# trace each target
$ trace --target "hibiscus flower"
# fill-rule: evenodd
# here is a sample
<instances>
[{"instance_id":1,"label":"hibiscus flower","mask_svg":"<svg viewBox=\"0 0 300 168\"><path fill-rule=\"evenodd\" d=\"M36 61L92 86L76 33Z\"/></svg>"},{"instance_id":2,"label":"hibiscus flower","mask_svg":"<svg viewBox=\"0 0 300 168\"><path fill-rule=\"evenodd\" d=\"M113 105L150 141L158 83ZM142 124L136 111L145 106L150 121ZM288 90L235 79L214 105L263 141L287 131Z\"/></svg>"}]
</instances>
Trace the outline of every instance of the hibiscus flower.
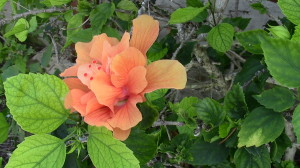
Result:
<instances>
[{"instance_id":1,"label":"hibiscus flower","mask_svg":"<svg viewBox=\"0 0 300 168\"><path fill-rule=\"evenodd\" d=\"M165 88L184 89L187 80L185 68L176 60L160 60L147 65L147 60L146 53L158 36L159 30L159 23L150 16L146 15L142 15L133 20L133 30L131 39L129 33L125 32L121 40L109 37L105 34L101 34L94 37L91 42L87 43L79 42L75 44L75 49L77 53L76 64L63 72L60 76L69 77L64 79L70 90L65 99L65 106L72 111L78 111L84 118L84 120L87 124L97 126L104 126L113 132L114 137L121 140L125 140L129 135L131 128L135 126L142 120L142 116L136 104L145 101L144 94L158 89Z\"/></svg>"}]
</instances>

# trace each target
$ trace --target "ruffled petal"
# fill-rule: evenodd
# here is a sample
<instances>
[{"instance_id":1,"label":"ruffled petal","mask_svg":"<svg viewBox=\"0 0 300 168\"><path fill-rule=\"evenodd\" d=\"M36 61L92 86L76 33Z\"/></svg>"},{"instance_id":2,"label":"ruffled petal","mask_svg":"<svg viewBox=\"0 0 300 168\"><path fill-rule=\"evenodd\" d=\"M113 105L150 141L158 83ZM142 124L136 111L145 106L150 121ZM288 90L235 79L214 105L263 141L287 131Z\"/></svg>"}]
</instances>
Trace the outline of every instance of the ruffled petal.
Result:
<instances>
[{"instance_id":1,"label":"ruffled petal","mask_svg":"<svg viewBox=\"0 0 300 168\"><path fill-rule=\"evenodd\" d=\"M66 70L59 75L62 77L68 77L75 76L73 77L77 76L77 72L79 67L79 65L75 65L70 67L66 69L64 69Z\"/></svg>"},{"instance_id":2,"label":"ruffled petal","mask_svg":"<svg viewBox=\"0 0 300 168\"><path fill-rule=\"evenodd\" d=\"M110 109L106 107L104 107L99 109L89 113L89 114L84 117L84 121L88 124L94 126L105 126L107 129L112 130L113 130L112 128L107 122L108 119L111 118L111 113L112 113Z\"/></svg>"},{"instance_id":3,"label":"ruffled petal","mask_svg":"<svg viewBox=\"0 0 300 168\"><path fill-rule=\"evenodd\" d=\"M130 71L128 75L128 81L127 86L126 84L129 93L134 94L138 94L142 92L144 90L148 83L146 79L146 68L142 66L137 66Z\"/></svg>"},{"instance_id":4,"label":"ruffled petal","mask_svg":"<svg viewBox=\"0 0 300 168\"><path fill-rule=\"evenodd\" d=\"M81 97L85 95L87 93L79 89L72 89L69 93L65 100L65 104L66 108L70 108L70 107L75 109L77 111L83 116L85 115L86 111L86 104L82 104L81 99Z\"/></svg>"},{"instance_id":5,"label":"ruffled petal","mask_svg":"<svg viewBox=\"0 0 300 168\"><path fill-rule=\"evenodd\" d=\"M76 62L78 64L84 64L92 62L92 58L90 56L90 52L93 45L93 41L94 43L93 39L91 42L87 43L81 42L77 42L75 45L75 49L77 53L77 57Z\"/></svg>"},{"instance_id":6,"label":"ruffled petal","mask_svg":"<svg viewBox=\"0 0 300 168\"><path fill-rule=\"evenodd\" d=\"M133 96L135 97L130 97L127 101L123 106L117 108L116 106L115 110L115 114L112 119L108 120L108 123L114 128L119 128L122 130L127 130L133 127L139 123L142 119L142 117L141 113L137 107L136 105L138 102L142 102L142 100L140 96Z\"/></svg>"},{"instance_id":7,"label":"ruffled petal","mask_svg":"<svg viewBox=\"0 0 300 168\"><path fill-rule=\"evenodd\" d=\"M105 107L104 105L98 103L98 101L96 97L95 96L91 98L87 103L86 109L86 113L87 115L92 112L98 109Z\"/></svg>"},{"instance_id":8,"label":"ruffled petal","mask_svg":"<svg viewBox=\"0 0 300 168\"><path fill-rule=\"evenodd\" d=\"M134 47L138 49L146 56L146 53L151 46L157 38L159 33L159 23L158 21L153 19L151 16L146 15L142 15L137 18L133 20L133 28L132 37L130 42L130 46Z\"/></svg>"},{"instance_id":9,"label":"ruffled petal","mask_svg":"<svg viewBox=\"0 0 300 168\"><path fill-rule=\"evenodd\" d=\"M96 73L101 70L101 65L96 63L92 63L88 64L83 64L79 66L77 74L78 77L83 84L89 87L90 87L90 82L93 80Z\"/></svg>"},{"instance_id":10,"label":"ruffled petal","mask_svg":"<svg viewBox=\"0 0 300 168\"><path fill-rule=\"evenodd\" d=\"M165 88L183 89L185 86L187 81L187 77L185 69L185 67L177 61L175 60L160 60L152 63L148 66L147 67L147 71L146 78L148 82L148 84L144 91L144 93L148 93L158 89Z\"/></svg>"},{"instance_id":11,"label":"ruffled petal","mask_svg":"<svg viewBox=\"0 0 300 168\"><path fill-rule=\"evenodd\" d=\"M122 96L122 92L123 92L121 88L116 88L111 84L110 80L110 76L103 71L101 69L95 76L95 77L92 81L90 86L91 90L95 93L95 95L99 103L109 107L113 110L113 107L116 102L117 102L118 98Z\"/></svg>"},{"instance_id":12,"label":"ruffled petal","mask_svg":"<svg viewBox=\"0 0 300 168\"><path fill-rule=\"evenodd\" d=\"M118 139L122 141L123 141L127 139L131 131L131 129L126 130L122 130L118 128L114 128L113 130L113 134L114 138Z\"/></svg>"},{"instance_id":13,"label":"ruffled petal","mask_svg":"<svg viewBox=\"0 0 300 168\"><path fill-rule=\"evenodd\" d=\"M147 61L146 59L140 51L132 47L130 47L126 49L126 50L119 54L112 60L111 65L111 80L115 87L120 87L124 86L127 82L128 78L128 75L132 68L136 67L137 66L145 66Z\"/></svg>"},{"instance_id":14,"label":"ruffled petal","mask_svg":"<svg viewBox=\"0 0 300 168\"><path fill-rule=\"evenodd\" d=\"M104 41L106 41L110 42L109 38L108 37L104 32L103 34L97 35L99 36L94 36L93 38L93 42L90 53L90 57L93 58L98 61L101 62L102 58L103 45Z\"/></svg>"},{"instance_id":15,"label":"ruffled petal","mask_svg":"<svg viewBox=\"0 0 300 168\"><path fill-rule=\"evenodd\" d=\"M88 87L81 82L78 78L66 78L62 80L66 83L67 87L68 85L69 90L75 89L79 89L86 92L89 91Z\"/></svg>"}]
</instances>

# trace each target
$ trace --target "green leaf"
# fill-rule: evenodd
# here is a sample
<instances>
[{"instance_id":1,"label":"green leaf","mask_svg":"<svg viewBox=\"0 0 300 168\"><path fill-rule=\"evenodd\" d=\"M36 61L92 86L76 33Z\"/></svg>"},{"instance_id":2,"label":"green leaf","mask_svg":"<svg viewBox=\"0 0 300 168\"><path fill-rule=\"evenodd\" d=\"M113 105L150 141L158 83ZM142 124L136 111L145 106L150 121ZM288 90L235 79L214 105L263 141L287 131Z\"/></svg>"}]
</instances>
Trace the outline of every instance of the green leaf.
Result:
<instances>
[{"instance_id":1,"label":"green leaf","mask_svg":"<svg viewBox=\"0 0 300 168\"><path fill-rule=\"evenodd\" d=\"M238 84L237 84L232 87L232 88L226 95L224 101L224 108L229 116L230 117L236 119L244 118L242 117L248 112L248 108L245 99L245 95L244 95L242 87Z\"/></svg>"},{"instance_id":2,"label":"green leaf","mask_svg":"<svg viewBox=\"0 0 300 168\"><path fill-rule=\"evenodd\" d=\"M5 116L2 114L4 113L0 113L0 144L4 142L5 142L8 137L9 125L6 120Z\"/></svg>"},{"instance_id":3,"label":"green leaf","mask_svg":"<svg viewBox=\"0 0 300 168\"><path fill-rule=\"evenodd\" d=\"M216 50L221 52L225 52L229 50L230 50L231 46L233 42L234 30L233 26L227 23L222 23L216 26L217 27L212 28L208 34L207 39L210 46Z\"/></svg>"},{"instance_id":4,"label":"green leaf","mask_svg":"<svg viewBox=\"0 0 300 168\"><path fill-rule=\"evenodd\" d=\"M89 29L79 30L78 32L74 33L71 34L73 35L69 38L73 41L72 42L76 43L79 42L89 42L91 41L93 37L93 33L92 28L87 28Z\"/></svg>"},{"instance_id":5,"label":"green leaf","mask_svg":"<svg viewBox=\"0 0 300 168\"><path fill-rule=\"evenodd\" d=\"M19 71L16 65L12 65L14 66L9 66L9 67L5 69L1 75L3 81L4 81L8 78L19 74Z\"/></svg>"},{"instance_id":6,"label":"green leaf","mask_svg":"<svg viewBox=\"0 0 300 168\"><path fill-rule=\"evenodd\" d=\"M294 131L297 137L297 142L300 143L300 105L298 105L294 111L293 114L292 122L294 129Z\"/></svg>"},{"instance_id":7,"label":"green leaf","mask_svg":"<svg viewBox=\"0 0 300 168\"><path fill-rule=\"evenodd\" d=\"M222 123L225 117L226 113L223 109L223 107L221 104L214 100L209 98L204 98L203 100L199 100L201 101L195 105L196 107L197 113L199 118L205 122L207 124L211 124L215 126L217 126Z\"/></svg>"},{"instance_id":8,"label":"green leaf","mask_svg":"<svg viewBox=\"0 0 300 168\"><path fill-rule=\"evenodd\" d=\"M115 9L115 7L113 3L103 3L99 5L90 13L90 18L91 26L93 30L93 34L100 34L103 26L107 21L113 14Z\"/></svg>"},{"instance_id":9,"label":"green leaf","mask_svg":"<svg viewBox=\"0 0 300 168\"><path fill-rule=\"evenodd\" d=\"M217 142L211 143L205 142L201 140L197 140L191 147L189 150L189 154L190 153L192 157L188 162L194 165L212 165L220 163L226 160L227 157L229 153L228 147L227 149L224 145L225 144L220 144Z\"/></svg>"},{"instance_id":10,"label":"green leaf","mask_svg":"<svg viewBox=\"0 0 300 168\"><path fill-rule=\"evenodd\" d=\"M264 107L259 107L255 109L254 109L245 119L241 126L241 129L238 135L239 139L238 147L247 146L245 147L255 146L257 147L262 145L273 141L278 137L279 137L282 132L284 128L284 119L281 113L277 113L271 110L263 108Z\"/></svg>"},{"instance_id":11,"label":"green leaf","mask_svg":"<svg viewBox=\"0 0 300 168\"><path fill-rule=\"evenodd\" d=\"M300 74L299 76L300 68L300 59L299 55L300 51L299 45L300 47L300 42L295 42L287 40L281 39L262 39L262 48L264 52L265 60L266 63L270 72L274 79L283 85L289 87L299 87L300 85Z\"/></svg>"},{"instance_id":12,"label":"green leaf","mask_svg":"<svg viewBox=\"0 0 300 168\"><path fill-rule=\"evenodd\" d=\"M2 167L3 158L1 156L0 159L0 167Z\"/></svg>"},{"instance_id":13,"label":"green leaf","mask_svg":"<svg viewBox=\"0 0 300 168\"><path fill-rule=\"evenodd\" d=\"M2 10L8 0L0 0L0 12ZM1 166L0 165L0 167L1 167Z\"/></svg>"},{"instance_id":14,"label":"green leaf","mask_svg":"<svg viewBox=\"0 0 300 168\"><path fill-rule=\"evenodd\" d=\"M98 168L119 168L123 167L138 168L139 166L139 162L135 156L134 156L132 151L127 148L125 144L117 140L112 137L112 133L104 127L93 127L89 126L89 136L87 144L89 155L94 165Z\"/></svg>"},{"instance_id":15,"label":"green leaf","mask_svg":"<svg viewBox=\"0 0 300 168\"><path fill-rule=\"evenodd\" d=\"M187 6L196 7L203 7L203 3L199 0L186 0L186 4Z\"/></svg>"},{"instance_id":16,"label":"green leaf","mask_svg":"<svg viewBox=\"0 0 300 168\"><path fill-rule=\"evenodd\" d=\"M251 7L252 8L259 11L261 13L259 14L264 14L268 12L267 9L262 3L258 2L256 3L254 3L250 5Z\"/></svg>"},{"instance_id":17,"label":"green leaf","mask_svg":"<svg viewBox=\"0 0 300 168\"><path fill-rule=\"evenodd\" d=\"M300 25L298 26L296 26L295 29L294 33L291 40L294 41L300 42Z\"/></svg>"},{"instance_id":18,"label":"green leaf","mask_svg":"<svg viewBox=\"0 0 300 168\"><path fill-rule=\"evenodd\" d=\"M51 59L52 55L52 45L49 45L43 54L41 61L42 68L43 66L44 68L47 67Z\"/></svg>"},{"instance_id":19,"label":"green leaf","mask_svg":"<svg viewBox=\"0 0 300 168\"><path fill-rule=\"evenodd\" d=\"M120 40L121 38L120 32L116 29L109 26L104 26L102 29L102 33L106 33L108 35L106 36L113 37L114 37Z\"/></svg>"},{"instance_id":20,"label":"green leaf","mask_svg":"<svg viewBox=\"0 0 300 168\"><path fill-rule=\"evenodd\" d=\"M152 62L159 60L165 56L168 52L168 48L166 46L165 48L159 43L155 42L150 48L148 52L147 51L147 56L148 60L150 60Z\"/></svg>"},{"instance_id":21,"label":"green leaf","mask_svg":"<svg viewBox=\"0 0 300 168\"><path fill-rule=\"evenodd\" d=\"M170 24L175 24L182 23L190 21L196 17L199 14L205 10L206 10L207 6L207 5L204 7L198 8L192 7L180 8L175 11L171 14L171 17L169 21Z\"/></svg>"},{"instance_id":22,"label":"green leaf","mask_svg":"<svg viewBox=\"0 0 300 168\"><path fill-rule=\"evenodd\" d=\"M223 19L222 23L223 22L224 23L228 23L232 25L233 26L237 27L242 30L244 30L248 25L251 19L251 18L236 17L234 18L227 18Z\"/></svg>"},{"instance_id":23,"label":"green leaf","mask_svg":"<svg viewBox=\"0 0 300 168\"><path fill-rule=\"evenodd\" d=\"M271 161L270 156L268 150L266 146L262 146L258 148L253 147L249 148L241 148L237 149L234 155L234 162L236 166L236 168L271 168Z\"/></svg>"},{"instance_id":24,"label":"green leaf","mask_svg":"<svg viewBox=\"0 0 300 168\"><path fill-rule=\"evenodd\" d=\"M165 95L168 91L170 89L160 89L156 90L150 93L147 93L146 96L147 100L152 102L153 101L154 101L161 98L165 96Z\"/></svg>"},{"instance_id":25,"label":"green leaf","mask_svg":"<svg viewBox=\"0 0 300 168\"><path fill-rule=\"evenodd\" d=\"M5 93L7 101L7 105L9 109L14 118L21 127L26 131L37 134L40 133L49 133L53 131L61 125L67 118L69 114L69 111L65 109L63 101L65 96L68 92L68 88L62 80L53 75L31 74L19 74L18 76L12 77L8 79L4 83Z\"/></svg>"},{"instance_id":26,"label":"green leaf","mask_svg":"<svg viewBox=\"0 0 300 168\"><path fill-rule=\"evenodd\" d=\"M278 4L281 9L283 14L292 22L297 25L299 25L300 23L300 5L299 1L295 0L278 0Z\"/></svg>"},{"instance_id":27,"label":"green leaf","mask_svg":"<svg viewBox=\"0 0 300 168\"><path fill-rule=\"evenodd\" d=\"M141 122L139 124L140 128L145 129L151 127L154 122L158 119L159 113L155 108L146 103L140 103L142 104L138 104L139 110L140 110L142 114L142 118L143 118Z\"/></svg>"},{"instance_id":28,"label":"green leaf","mask_svg":"<svg viewBox=\"0 0 300 168\"><path fill-rule=\"evenodd\" d=\"M260 44L261 43L259 38L262 37L268 37L268 35L264 30L256 29L258 30L254 30L237 33L236 36L238 40L245 49L250 52L256 54L260 54L264 52L262 50Z\"/></svg>"},{"instance_id":29,"label":"green leaf","mask_svg":"<svg viewBox=\"0 0 300 168\"><path fill-rule=\"evenodd\" d=\"M30 19L29 23L30 27L29 28L28 33L30 33L36 30L37 26L38 26L37 23L36 16L34 16Z\"/></svg>"},{"instance_id":30,"label":"green leaf","mask_svg":"<svg viewBox=\"0 0 300 168\"><path fill-rule=\"evenodd\" d=\"M134 129L130 134L130 136L124 142L128 148L132 150L134 154L140 162L140 165L144 165L145 164L153 158L154 158L157 152L157 145L155 136L151 135L149 135L140 130L136 129Z\"/></svg>"},{"instance_id":31,"label":"green leaf","mask_svg":"<svg viewBox=\"0 0 300 168\"><path fill-rule=\"evenodd\" d=\"M135 4L135 3L131 2L133 1L127 0L122 0L117 4L117 8L122 10L122 11L122 12L116 11L116 15L122 20L125 21L129 21L133 19L133 17L134 19L136 14L138 10L138 9ZM124 10L126 11L123 12L123 11Z\"/></svg>"},{"instance_id":32,"label":"green leaf","mask_svg":"<svg viewBox=\"0 0 300 168\"><path fill-rule=\"evenodd\" d=\"M72 1L73 0L49 0L51 4L51 5L56 6L58 6L66 4Z\"/></svg>"},{"instance_id":33,"label":"green leaf","mask_svg":"<svg viewBox=\"0 0 300 168\"><path fill-rule=\"evenodd\" d=\"M17 37L19 41L24 42L27 38L27 34L29 33L28 28L29 30L29 24L27 20L23 18L22 18L18 20L14 26L12 30L11 30L5 34L4 33L4 37L8 37L12 35L14 35Z\"/></svg>"},{"instance_id":34,"label":"green leaf","mask_svg":"<svg viewBox=\"0 0 300 168\"><path fill-rule=\"evenodd\" d=\"M64 141L51 135L45 134L39 135L33 135L29 137L25 138L25 141L18 145L18 147L13 153L6 167L7 168L17 168L15 167L24 168L43 168L47 167L56 168L60 168L63 166L66 156L66 147Z\"/></svg>"},{"instance_id":35,"label":"green leaf","mask_svg":"<svg viewBox=\"0 0 300 168\"><path fill-rule=\"evenodd\" d=\"M71 17L72 18L68 21L67 30L67 39L65 44L64 47L66 47L72 43L72 39L71 41L72 36L79 32L82 28L81 26L83 21L83 15L80 13L79 13L75 15Z\"/></svg>"},{"instance_id":36,"label":"green leaf","mask_svg":"<svg viewBox=\"0 0 300 168\"><path fill-rule=\"evenodd\" d=\"M281 112L286 110L293 106L294 102L295 102L295 98L292 91L291 92L288 88L280 87L279 86L268 90L263 91L260 95L255 95L253 96L258 102L266 107L266 108L271 109L272 109L277 112Z\"/></svg>"},{"instance_id":37,"label":"green leaf","mask_svg":"<svg viewBox=\"0 0 300 168\"><path fill-rule=\"evenodd\" d=\"M223 122L219 127L219 136L220 138L224 138L227 137L231 130L235 126L233 122Z\"/></svg>"},{"instance_id":38,"label":"green leaf","mask_svg":"<svg viewBox=\"0 0 300 168\"><path fill-rule=\"evenodd\" d=\"M270 144L271 149L270 154L271 154L271 158L272 160L277 162L281 162L281 159L283 155L288 147L291 147L291 142L288 136L284 133L282 133L275 141Z\"/></svg>"}]
</instances>

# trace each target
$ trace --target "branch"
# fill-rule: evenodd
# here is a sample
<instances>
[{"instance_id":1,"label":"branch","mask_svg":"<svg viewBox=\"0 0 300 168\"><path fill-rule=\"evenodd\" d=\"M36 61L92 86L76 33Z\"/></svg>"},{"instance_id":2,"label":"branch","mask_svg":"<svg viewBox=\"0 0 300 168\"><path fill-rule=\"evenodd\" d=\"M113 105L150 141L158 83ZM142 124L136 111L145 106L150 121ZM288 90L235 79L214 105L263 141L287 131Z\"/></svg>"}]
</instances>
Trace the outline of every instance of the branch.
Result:
<instances>
[{"instance_id":1,"label":"branch","mask_svg":"<svg viewBox=\"0 0 300 168\"><path fill-rule=\"evenodd\" d=\"M194 33L195 32L195 28L193 27L189 34L185 35L187 36L185 37L184 38L181 42L179 46L175 51L173 54L171 59L174 60L176 59L176 57L186 41L188 41ZM180 37L179 37L180 39L182 38Z\"/></svg>"},{"instance_id":2,"label":"branch","mask_svg":"<svg viewBox=\"0 0 300 168\"><path fill-rule=\"evenodd\" d=\"M169 126L184 126L185 124L186 123L175 121L157 121L153 123L152 127L164 126L168 125Z\"/></svg>"},{"instance_id":3,"label":"branch","mask_svg":"<svg viewBox=\"0 0 300 168\"><path fill-rule=\"evenodd\" d=\"M1 19L0 22L0 26L2 26L14 20L21 18L26 17L30 15L34 15L42 13L49 13L58 12L62 12L72 9L77 9L75 8L54 8L56 7L47 9L34 10L30 11L15 15L11 18Z\"/></svg>"}]
</instances>

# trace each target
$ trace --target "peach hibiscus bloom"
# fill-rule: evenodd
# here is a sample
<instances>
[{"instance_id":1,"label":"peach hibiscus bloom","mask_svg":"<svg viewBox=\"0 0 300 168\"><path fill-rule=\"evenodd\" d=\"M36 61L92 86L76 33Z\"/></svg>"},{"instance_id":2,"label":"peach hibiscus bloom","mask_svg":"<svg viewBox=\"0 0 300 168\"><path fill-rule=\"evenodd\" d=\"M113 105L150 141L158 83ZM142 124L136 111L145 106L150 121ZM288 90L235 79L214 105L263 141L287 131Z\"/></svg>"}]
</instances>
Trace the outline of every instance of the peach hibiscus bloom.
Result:
<instances>
[{"instance_id":1,"label":"peach hibiscus bloom","mask_svg":"<svg viewBox=\"0 0 300 168\"><path fill-rule=\"evenodd\" d=\"M177 60L160 60L147 65L147 60L146 53L158 36L159 30L159 23L150 16L146 15L142 15L133 20L133 30L131 40L129 33L125 32L121 41L109 37L105 34L101 34L93 37L92 41L88 43L79 42L75 44L77 55L76 64L63 72L60 76L69 77L64 79L70 90L65 99L65 107L74 111L78 111L84 118L84 120L87 124L97 126L104 126L113 132L114 137L121 140L125 140L129 135L131 128L135 126L142 120L142 116L136 104L145 101L144 94L163 88L169 88L182 89L185 87L187 79L185 69Z\"/></svg>"}]
</instances>

